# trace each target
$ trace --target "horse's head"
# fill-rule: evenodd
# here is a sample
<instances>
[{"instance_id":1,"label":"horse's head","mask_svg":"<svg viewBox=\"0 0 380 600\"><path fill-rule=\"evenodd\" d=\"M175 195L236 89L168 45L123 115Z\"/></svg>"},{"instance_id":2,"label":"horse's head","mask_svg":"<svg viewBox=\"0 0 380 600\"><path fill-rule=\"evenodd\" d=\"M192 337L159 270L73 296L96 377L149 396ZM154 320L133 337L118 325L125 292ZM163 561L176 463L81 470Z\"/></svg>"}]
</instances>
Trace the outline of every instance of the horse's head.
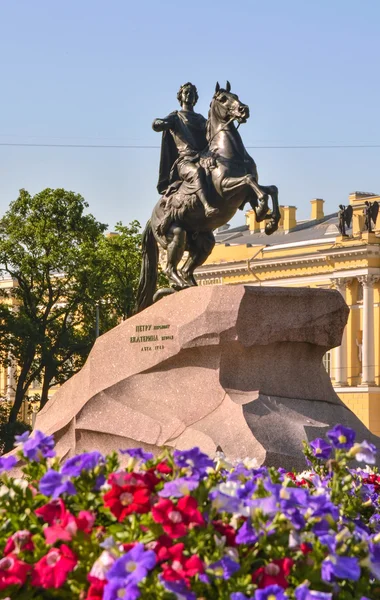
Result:
<instances>
[{"instance_id":1,"label":"horse's head","mask_svg":"<svg viewBox=\"0 0 380 600\"><path fill-rule=\"evenodd\" d=\"M227 122L231 120L236 120L240 123L245 123L249 117L249 107L240 101L237 95L231 92L231 84L227 81L225 89L221 88L218 82L217 82L214 95L211 104L211 112L217 117L220 122Z\"/></svg>"}]
</instances>

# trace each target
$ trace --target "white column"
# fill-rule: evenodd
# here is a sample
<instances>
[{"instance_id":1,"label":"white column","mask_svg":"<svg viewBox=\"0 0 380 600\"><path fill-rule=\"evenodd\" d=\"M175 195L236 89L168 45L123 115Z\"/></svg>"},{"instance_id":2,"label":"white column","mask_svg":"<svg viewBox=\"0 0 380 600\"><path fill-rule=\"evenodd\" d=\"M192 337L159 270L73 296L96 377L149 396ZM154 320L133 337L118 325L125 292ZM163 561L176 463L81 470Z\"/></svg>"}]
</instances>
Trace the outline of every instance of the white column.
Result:
<instances>
[{"instance_id":1,"label":"white column","mask_svg":"<svg viewBox=\"0 0 380 600\"><path fill-rule=\"evenodd\" d=\"M362 385L374 385L374 375L375 371L374 364L375 361L374 356L374 301L373 284L379 278L369 275L359 276L359 281L363 287L363 316L362 314L363 326L362 353Z\"/></svg>"},{"instance_id":2,"label":"white column","mask_svg":"<svg viewBox=\"0 0 380 600\"><path fill-rule=\"evenodd\" d=\"M347 385L347 345L346 326L343 332L341 345L334 349L335 377L335 385L341 387ZM333 278L332 282L335 288L342 296L345 301L346 299L346 286L350 284L352 280L351 278Z\"/></svg>"}]
</instances>

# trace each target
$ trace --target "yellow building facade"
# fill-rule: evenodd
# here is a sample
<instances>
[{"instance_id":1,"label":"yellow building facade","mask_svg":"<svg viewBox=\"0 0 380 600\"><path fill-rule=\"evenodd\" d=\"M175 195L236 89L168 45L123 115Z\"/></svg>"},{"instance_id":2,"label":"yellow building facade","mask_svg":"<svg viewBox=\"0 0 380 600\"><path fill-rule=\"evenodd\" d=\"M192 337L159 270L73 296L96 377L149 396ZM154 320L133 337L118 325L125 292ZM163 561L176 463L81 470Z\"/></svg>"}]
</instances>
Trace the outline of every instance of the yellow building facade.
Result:
<instances>
[{"instance_id":1,"label":"yellow building facade","mask_svg":"<svg viewBox=\"0 0 380 600\"><path fill-rule=\"evenodd\" d=\"M266 236L263 230L265 224L256 223L254 210L246 212L246 225L235 228L223 228L216 233L216 246L206 263L196 271L198 285L228 285L243 284L257 286L297 286L336 289L341 293L350 309L349 319L344 333L341 346L329 352L325 357L325 366L331 377L334 388L339 396L373 433L380 435L380 215L372 233L364 232L364 219L363 212L366 200L380 202L380 196L362 192L356 192L349 195L349 203L353 209L352 227L347 230L347 237L341 237L338 227L338 213L324 215L323 199L311 199L311 219L297 222L296 206L282 206L279 230L271 236Z\"/></svg>"}]
</instances>

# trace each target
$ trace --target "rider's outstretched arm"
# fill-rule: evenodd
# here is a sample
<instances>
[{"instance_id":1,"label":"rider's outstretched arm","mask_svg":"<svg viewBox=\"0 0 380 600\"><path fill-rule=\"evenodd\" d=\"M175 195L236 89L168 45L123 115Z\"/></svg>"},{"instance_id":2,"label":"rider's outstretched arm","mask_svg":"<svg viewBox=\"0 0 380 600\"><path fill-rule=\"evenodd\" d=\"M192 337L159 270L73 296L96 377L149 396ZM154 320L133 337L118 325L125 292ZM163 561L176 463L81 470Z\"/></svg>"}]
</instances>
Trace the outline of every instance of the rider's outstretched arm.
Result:
<instances>
[{"instance_id":1,"label":"rider's outstretched arm","mask_svg":"<svg viewBox=\"0 0 380 600\"><path fill-rule=\"evenodd\" d=\"M165 131L169 129L173 129L175 125L175 112L173 115L173 113L162 119L158 118L153 121L152 127L154 131L159 132Z\"/></svg>"}]
</instances>

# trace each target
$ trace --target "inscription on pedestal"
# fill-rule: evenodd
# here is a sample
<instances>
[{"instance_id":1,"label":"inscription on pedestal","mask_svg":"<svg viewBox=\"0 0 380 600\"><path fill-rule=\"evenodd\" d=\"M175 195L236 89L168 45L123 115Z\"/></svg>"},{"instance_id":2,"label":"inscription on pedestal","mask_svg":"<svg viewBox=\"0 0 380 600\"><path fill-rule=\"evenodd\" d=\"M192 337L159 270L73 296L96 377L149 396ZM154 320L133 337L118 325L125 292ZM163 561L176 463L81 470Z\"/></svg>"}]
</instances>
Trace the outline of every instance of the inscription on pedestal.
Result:
<instances>
[{"instance_id":1,"label":"inscription on pedestal","mask_svg":"<svg viewBox=\"0 0 380 600\"><path fill-rule=\"evenodd\" d=\"M130 343L144 344L140 350L145 352L163 350L165 347L164 341L174 340L174 336L169 333L170 328L170 324L160 324L158 325L146 324L136 325L135 330L136 335L130 336ZM167 330L163 334L162 330Z\"/></svg>"}]
</instances>

